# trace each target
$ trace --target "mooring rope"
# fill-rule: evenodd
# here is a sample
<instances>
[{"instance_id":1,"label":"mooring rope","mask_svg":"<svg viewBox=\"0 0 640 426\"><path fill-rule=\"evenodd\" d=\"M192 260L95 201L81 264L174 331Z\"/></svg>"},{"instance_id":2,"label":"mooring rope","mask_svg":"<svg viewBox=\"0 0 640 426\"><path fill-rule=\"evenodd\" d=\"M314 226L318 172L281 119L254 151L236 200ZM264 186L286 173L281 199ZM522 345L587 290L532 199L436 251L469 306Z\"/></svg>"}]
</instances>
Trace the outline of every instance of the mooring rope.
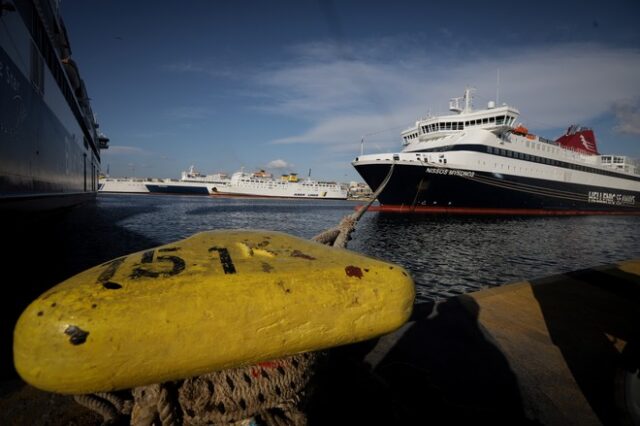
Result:
<instances>
[{"instance_id":1,"label":"mooring rope","mask_svg":"<svg viewBox=\"0 0 640 426\"><path fill-rule=\"evenodd\" d=\"M376 190L367 204L360 208L354 213L343 218L337 226L324 231L312 238L312 240L323 244L341 248L346 248L348 242L350 238L351 233L355 230L355 226L360 219L384 189L390 180L394 170L395 162L393 162L388 173Z\"/></svg>"},{"instance_id":2,"label":"mooring rope","mask_svg":"<svg viewBox=\"0 0 640 426\"><path fill-rule=\"evenodd\" d=\"M306 416L299 407L314 371L322 356L319 352L308 352L273 361L259 363L250 366L218 371L175 382L148 385L132 389L132 400L125 401L114 393L100 393L74 396L76 402L102 415L105 424L114 422L121 415L131 415L130 424L134 426L150 426L158 420L162 426L217 424L243 425L250 419L258 419L267 426L303 426L307 424ZM390 181L395 165L393 161L387 175L373 194L369 202L354 213L344 217L337 226L326 230L315 236L311 240L334 247L346 248L356 224Z\"/></svg>"},{"instance_id":3,"label":"mooring rope","mask_svg":"<svg viewBox=\"0 0 640 426\"><path fill-rule=\"evenodd\" d=\"M115 407L113 403L94 394L87 394L83 395L75 395L74 399L77 403L94 412L102 416L104 424L114 423L120 415L119 411Z\"/></svg>"}]
</instances>

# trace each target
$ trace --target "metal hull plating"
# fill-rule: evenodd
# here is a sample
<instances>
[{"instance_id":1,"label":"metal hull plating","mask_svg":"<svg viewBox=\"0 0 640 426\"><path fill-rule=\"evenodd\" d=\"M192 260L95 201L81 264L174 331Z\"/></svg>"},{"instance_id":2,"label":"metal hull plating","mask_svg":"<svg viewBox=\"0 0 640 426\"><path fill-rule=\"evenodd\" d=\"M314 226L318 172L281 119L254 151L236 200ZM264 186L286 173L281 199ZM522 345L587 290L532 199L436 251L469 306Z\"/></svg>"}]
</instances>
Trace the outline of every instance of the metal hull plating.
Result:
<instances>
[{"instance_id":1,"label":"metal hull plating","mask_svg":"<svg viewBox=\"0 0 640 426\"><path fill-rule=\"evenodd\" d=\"M640 214L640 192L590 185L585 185L495 173L481 172L429 165L410 165L396 164L390 180L378 199L383 206L382 210L395 211L410 211L430 213L503 214L554 214L607 213ZM391 164L379 164L354 165L357 170L371 188L377 188L388 174Z\"/></svg>"},{"instance_id":2,"label":"metal hull plating","mask_svg":"<svg viewBox=\"0 0 640 426\"><path fill-rule=\"evenodd\" d=\"M53 45L47 33L54 26L49 20L46 32L43 22L45 14L51 19L52 10L49 2L16 2L16 10L4 10L0 16L0 209L35 210L68 206L95 198L100 161L96 129L92 127L93 117L87 119L88 113L80 107L71 89L58 54L58 48Z\"/></svg>"}]
</instances>

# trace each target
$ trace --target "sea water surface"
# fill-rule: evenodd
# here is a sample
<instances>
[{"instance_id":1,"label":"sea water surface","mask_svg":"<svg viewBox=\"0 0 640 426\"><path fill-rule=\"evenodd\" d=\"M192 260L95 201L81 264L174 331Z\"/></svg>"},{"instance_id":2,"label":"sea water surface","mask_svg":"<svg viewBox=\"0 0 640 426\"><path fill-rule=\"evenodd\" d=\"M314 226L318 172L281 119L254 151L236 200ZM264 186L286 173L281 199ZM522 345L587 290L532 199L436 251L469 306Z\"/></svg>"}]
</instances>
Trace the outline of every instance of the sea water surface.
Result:
<instances>
[{"instance_id":1,"label":"sea water surface","mask_svg":"<svg viewBox=\"0 0 640 426\"><path fill-rule=\"evenodd\" d=\"M617 261L640 257L640 217L628 216L536 217L432 216L371 212L365 214L358 224L348 248L355 251L400 264L408 270L416 282L417 302L437 299L521 280L531 279ZM103 221L113 218L114 224L133 235L137 235L156 244L165 244L200 231L218 229L262 229L280 231L308 239L335 225L346 215L351 214L359 203L349 201L252 199L100 194L96 206ZM123 242L123 252L128 249Z\"/></svg>"},{"instance_id":2,"label":"sea water surface","mask_svg":"<svg viewBox=\"0 0 640 426\"><path fill-rule=\"evenodd\" d=\"M11 339L15 322L29 303L49 288L82 271L114 258L175 241L201 231L225 229L259 229L281 231L307 239L335 225L362 204L348 201L260 199L230 199L195 196L99 194L96 201L69 210L32 216L3 217L0 221L0 256L5 274L2 289L6 294L0 300L0 379L16 377L12 365ZM640 257L640 217L627 216L543 217L472 217L409 215L375 212L367 212L359 222L348 246L351 250L403 265L416 282L417 303L438 300L484 288Z\"/></svg>"}]
</instances>

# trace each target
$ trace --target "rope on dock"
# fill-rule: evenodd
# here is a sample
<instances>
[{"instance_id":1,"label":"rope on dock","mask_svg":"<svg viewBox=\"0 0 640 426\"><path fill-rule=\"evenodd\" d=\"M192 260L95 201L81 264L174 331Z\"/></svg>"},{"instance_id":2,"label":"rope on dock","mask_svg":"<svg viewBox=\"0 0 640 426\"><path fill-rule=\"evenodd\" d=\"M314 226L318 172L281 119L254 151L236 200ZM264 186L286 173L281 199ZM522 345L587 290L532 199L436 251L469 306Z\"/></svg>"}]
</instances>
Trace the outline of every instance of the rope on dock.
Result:
<instances>
[{"instance_id":1,"label":"rope on dock","mask_svg":"<svg viewBox=\"0 0 640 426\"><path fill-rule=\"evenodd\" d=\"M103 417L103 424L110 424L116 421L120 415L119 411L115 407L110 401L97 396L97 394L86 394L84 395L75 395L74 399L77 403L98 414Z\"/></svg>"},{"instance_id":2,"label":"rope on dock","mask_svg":"<svg viewBox=\"0 0 640 426\"><path fill-rule=\"evenodd\" d=\"M100 393L75 396L77 402L103 416L105 424L113 421L122 415L131 415L130 425L135 426L150 426L157 421L163 426L215 424L253 424L246 421L253 419L266 426L303 426L307 424L307 417L299 408L304 399L306 390L319 363L323 359L322 352L308 352L276 360L239 368L218 371L179 381L137 387L132 390L133 401L124 401L113 393ZM386 186L394 171L395 163L392 163L388 173L375 192L368 203L352 214L344 217L338 225L315 236L311 240L334 247L346 248L356 224Z\"/></svg>"}]
</instances>

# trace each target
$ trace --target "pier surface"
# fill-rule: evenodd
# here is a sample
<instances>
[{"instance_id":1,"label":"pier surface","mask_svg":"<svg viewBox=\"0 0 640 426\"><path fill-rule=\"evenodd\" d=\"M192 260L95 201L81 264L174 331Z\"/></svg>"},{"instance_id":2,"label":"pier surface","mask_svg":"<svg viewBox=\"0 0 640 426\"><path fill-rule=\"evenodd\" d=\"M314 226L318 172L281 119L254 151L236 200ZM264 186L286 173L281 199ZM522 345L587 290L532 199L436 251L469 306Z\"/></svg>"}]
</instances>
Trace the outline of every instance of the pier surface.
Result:
<instances>
[{"instance_id":1,"label":"pier surface","mask_svg":"<svg viewBox=\"0 0 640 426\"><path fill-rule=\"evenodd\" d=\"M404 422L439 424L485 420L495 423L562 425L630 424L637 419L639 400L628 392L634 385L637 393L640 317L640 259L492 288L460 296L438 303L416 305L411 320L397 331L381 338L332 350L325 370L321 371L308 410L310 424L339 424L353 422L372 424L400 424ZM99 418L73 402L70 397L41 392L18 381L4 384L0 391L0 424L100 424Z\"/></svg>"}]
</instances>

